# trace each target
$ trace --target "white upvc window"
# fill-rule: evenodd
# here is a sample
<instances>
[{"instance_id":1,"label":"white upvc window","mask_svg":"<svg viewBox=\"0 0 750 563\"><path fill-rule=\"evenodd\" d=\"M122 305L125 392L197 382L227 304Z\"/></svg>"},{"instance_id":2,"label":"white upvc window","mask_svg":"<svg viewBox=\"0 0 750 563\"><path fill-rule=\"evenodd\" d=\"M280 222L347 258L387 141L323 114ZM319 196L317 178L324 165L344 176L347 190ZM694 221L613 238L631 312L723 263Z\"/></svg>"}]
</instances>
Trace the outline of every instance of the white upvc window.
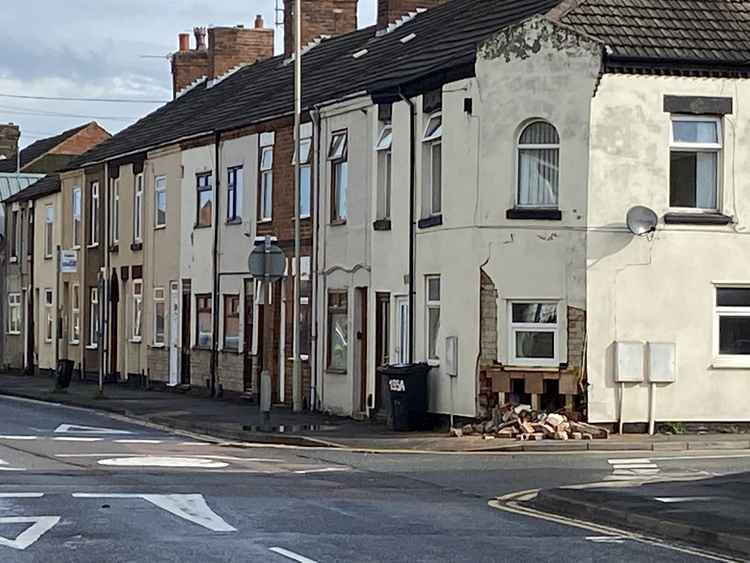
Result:
<instances>
[{"instance_id":1,"label":"white upvc window","mask_svg":"<svg viewBox=\"0 0 750 563\"><path fill-rule=\"evenodd\" d=\"M715 362L718 366L737 367L750 367L750 285L738 284L716 286L715 306L714 349Z\"/></svg>"},{"instance_id":2,"label":"white upvc window","mask_svg":"<svg viewBox=\"0 0 750 563\"><path fill-rule=\"evenodd\" d=\"M329 150L328 158L331 163L331 223L345 223L348 215L348 131L339 131L332 134Z\"/></svg>"},{"instance_id":3,"label":"white upvc window","mask_svg":"<svg viewBox=\"0 0 750 563\"><path fill-rule=\"evenodd\" d=\"M53 226L54 228L54 208L51 204L45 205L44 243L44 256L47 260L53 257L54 249Z\"/></svg>"},{"instance_id":4,"label":"white upvc window","mask_svg":"<svg viewBox=\"0 0 750 563\"><path fill-rule=\"evenodd\" d=\"M55 319L54 321L54 295L52 289L45 289L45 302L44 300L46 314L45 333L45 342L49 343L53 341Z\"/></svg>"},{"instance_id":5,"label":"white upvc window","mask_svg":"<svg viewBox=\"0 0 750 563\"><path fill-rule=\"evenodd\" d=\"M518 164L516 206L520 208L539 208L556 209L559 204L559 161L560 141L558 132L552 124L542 120L536 120L525 126L519 136L517 147L517 160Z\"/></svg>"},{"instance_id":6,"label":"white upvc window","mask_svg":"<svg viewBox=\"0 0 750 563\"><path fill-rule=\"evenodd\" d=\"M717 211L720 180L720 168L722 144L721 118L711 116L673 115L671 119L670 136L670 208Z\"/></svg>"},{"instance_id":7,"label":"white upvc window","mask_svg":"<svg viewBox=\"0 0 750 563\"><path fill-rule=\"evenodd\" d=\"M80 332L81 326L80 321L81 317L80 306L80 284L73 284L71 290L71 311L70 324L71 344L80 344Z\"/></svg>"},{"instance_id":8,"label":"white upvc window","mask_svg":"<svg viewBox=\"0 0 750 563\"><path fill-rule=\"evenodd\" d=\"M143 281L139 279L133 281L132 290L133 299L132 302L132 331L131 340L134 342L142 342L142 328L143 306Z\"/></svg>"},{"instance_id":9,"label":"white upvc window","mask_svg":"<svg viewBox=\"0 0 750 563\"><path fill-rule=\"evenodd\" d=\"M80 186L74 186L72 193L72 208L73 230L73 249L80 249L81 245L81 234L82 212L82 194Z\"/></svg>"},{"instance_id":10,"label":"white upvc window","mask_svg":"<svg viewBox=\"0 0 750 563\"><path fill-rule=\"evenodd\" d=\"M97 246L99 242L99 183L94 181L91 185L90 223L89 242L90 247Z\"/></svg>"},{"instance_id":11,"label":"white upvc window","mask_svg":"<svg viewBox=\"0 0 750 563\"><path fill-rule=\"evenodd\" d=\"M426 333L427 339L427 343L426 347L428 360L438 360L438 340L440 328L441 296L441 279L439 275L431 275L425 277L426 303L426 322L427 328Z\"/></svg>"},{"instance_id":12,"label":"white upvc window","mask_svg":"<svg viewBox=\"0 0 750 563\"><path fill-rule=\"evenodd\" d=\"M162 228L166 226L167 222L167 186L166 177L160 176L155 179L155 189L154 194L155 200L154 215L154 228Z\"/></svg>"},{"instance_id":13,"label":"white upvc window","mask_svg":"<svg viewBox=\"0 0 750 563\"><path fill-rule=\"evenodd\" d=\"M243 166L239 166L229 168L227 174L227 203L226 218L228 222L241 222L243 207L243 195L244 191Z\"/></svg>"},{"instance_id":14,"label":"white upvc window","mask_svg":"<svg viewBox=\"0 0 750 563\"><path fill-rule=\"evenodd\" d=\"M423 173L424 179L424 200L423 205L424 215L428 217L442 214L442 113L435 113L428 118L423 137L424 161Z\"/></svg>"},{"instance_id":15,"label":"white upvc window","mask_svg":"<svg viewBox=\"0 0 750 563\"><path fill-rule=\"evenodd\" d=\"M532 301L520 300L510 302L508 311L510 323L509 338L510 364L537 367L557 367L560 362L559 358L560 338L560 326L559 301Z\"/></svg>"},{"instance_id":16,"label":"white upvc window","mask_svg":"<svg viewBox=\"0 0 750 563\"><path fill-rule=\"evenodd\" d=\"M136 174L135 181L133 212L133 243L142 243L143 202L144 192L144 173Z\"/></svg>"},{"instance_id":17,"label":"white upvc window","mask_svg":"<svg viewBox=\"0 0 750 563\"><path fill-rule=\"evenodd\" d=\"M154 288L154 327L153 346L162 346L165 344L166 314L165 291L163 287Z\"/></svg>"},{"instance_id":18,"label":"white upvc window","mask_svg":"<svg viewBox=\"0 0 750 563\"><path fill-rule=\"evenodd\" d=\"M21 335L22 323L22 314L21 293L10 293L8 296L8 334L17 335Z\"/></svg>"},{"instance_id":19,"label":"white upvc window","mask_svg":"<svg viewBox=\"0 0 750 563\"><path fill-rule=\"evenodd\" d=\"M261 221L269 221L272 219L273 203L273 171L274 149L273 145L268 146L262 146L260 149L259 174L260 189L259 200L259 214L258 219Z\"/></svg>"},{"instance_id":20,"label":"white upvc window","mask_svg":"<svg viewBox=\"0 0 750 563\"><path fill-rule=\"evenodd\" d=\"M300 198L299 204L300 208L300 217L305 218L310 217L311 213L312 183L312 145L313 141L311 136L304 137L305 131L303 131L300 141L300 151L301 155L300 164L300 190L299 194ZM292 163L294 166L296 163L296 147ZM312 130L310 127L308 135L312 135Z\"/></svg>"},{"instance_id":21,"label":"white upvc window","mask_svg":"<svg viewBox=\"0 0 750 563\"><path fill-rule=\"evenodd\" d=\"M120 221L120 182L119 178L115 178L112 182L111 213L111 242L115 244L119 243Z\"/></svg>"},{"instance_id":22,"label":"white upvc window","mask_svg":"<svg viewBox=\"0 0 750 563\"><path fill-rule=\"evenodd\" d=\"M100 327L99 308L99 293L97 287L89 287L89 340L88 347L93 349L98 347L98 343Z\"/></svg>"},{"instance_id":23,"label":"white upvc window","mask_svg":"<svg viewBox=\"0 0 750 563\"><path fill-rule=\"evenodd\" d=\"M383 127L375 147L377 155L377 219L389 219L391 211L392 164L392 144L393 132L391 124L385 124Z\"/></svg>"}]
</instances>

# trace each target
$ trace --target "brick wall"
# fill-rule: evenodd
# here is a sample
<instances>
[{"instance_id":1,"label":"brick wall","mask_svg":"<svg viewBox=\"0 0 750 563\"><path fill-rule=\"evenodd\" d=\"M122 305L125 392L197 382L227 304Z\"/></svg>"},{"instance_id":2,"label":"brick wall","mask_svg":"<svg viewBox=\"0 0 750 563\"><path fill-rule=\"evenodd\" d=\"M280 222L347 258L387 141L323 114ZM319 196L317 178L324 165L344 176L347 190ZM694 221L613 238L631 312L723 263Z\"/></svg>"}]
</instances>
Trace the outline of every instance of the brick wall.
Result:
<instances>
[{"instance_id":1,"label":"brick wall","mask_svg":"<svg viewBox=\"0 0 750 563\"><path fill-rule=\"evenodd\" d=\"M358 0L302 0L302 47L323 35L335 36L357 30L357 10ZM293 8L294 2L287 0L284 4L284 20L285 24L284 39L284 51L287 56L294 52L294 21Z\"/></svg>"},{"instance_id":2,"label":"brick wall","mask_svg":"<svg viewBox=\"0 0 750 563\"><path fill-rule=\"evenodd\" d=\"M422 8L426 9L445 2L448 0L378 0L377 23L378 28L381 29L386 27L408 13L415 12L418 8Z\"/></svg>"},{"instance_id":3,"label":"brick wall","mask_svg":"<svg viewBox=\"0 0 750 563\"><path fill-rule=\"evenodd\" d=\"M95 122L92 122L85 128L56 147L50 152L51 154L74 155L79 155L84 153L105 140L112 136Z\"/></svg>"},{"instance_id":4,"label":"brick wall","mask_svg":"<svg viewBox=\"0 0 750 563\"><path fill-rule=\"evenodd\" d=\"M13 124L8 124L6 125L0 125L0 156L15 160L18 149L18 143L20 135L20 130L18 126Z\"/></svg>"},{"instance_id":5,"label":"brick wall","mask_svg":"<svg viewBox=\"0 0 750 563\"><path fill-rule=\"evenodd\" d=\"M167 382L169 381L169 351L166 349L148 347L147 354L147 362L150 379L154 381Z\"/></svg>"},{"instance_id":6,"label":"brick wall","mask_svg":"<svg viewBox=\"0 0 750 563\"><path fill-rule=\"evenodd\" d=\"M220 77L228 71L241 64L253 63L273 56L274 44L274 29L255 28L251 29L236 27L215 27L208 30L209 41L208 60L208 76L210 80Z\"/></svg>"},{"instance_id":7,"label":"brick wall","mask_svg":"<svg viewBox=\"0 0 750 563\"><path fill-rule=\"evenodd\" d=\"M205 388L206 384L206 380L210 378L211 353L209 350L193 349L190 355L190 380L192 386L201 388Z\"/></svg>"},{"instance_id":8,"label":"brick wall","mask_svg":"<svg viewBox=\"0 0 750 563\"><path fill-rule=\"evenodd\" d=\"M244 392L244 358L242 354L218 352L217 379L217 384L222 385L225 391Z\"/></svg>"},{"instance_id":9,"label":"brick wall","mask_svg":"<svg viewBox=\"0 0 750 563\"><path fill-rule=\"evenodd\" d=\"M494 363L497 358L497 346L498 334L497 325L498 319L497 302L498 292L491 278L482 270L480 271L480 362Z\"/></svg>"}]
</instances>

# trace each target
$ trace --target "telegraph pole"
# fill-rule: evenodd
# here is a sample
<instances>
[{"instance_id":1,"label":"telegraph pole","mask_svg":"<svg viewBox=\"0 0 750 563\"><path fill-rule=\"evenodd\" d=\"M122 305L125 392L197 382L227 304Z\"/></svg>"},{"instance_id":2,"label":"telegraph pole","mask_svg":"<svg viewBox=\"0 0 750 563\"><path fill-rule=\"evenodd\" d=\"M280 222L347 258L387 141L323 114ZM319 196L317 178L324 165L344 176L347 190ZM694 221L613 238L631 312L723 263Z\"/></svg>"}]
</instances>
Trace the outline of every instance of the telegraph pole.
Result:
<instances>
[{"instance_id":1,"label":"telegraph pole","mask_svg":"<svg viewBox=\"0 0 750 563\"><path fill-rule=\"evenodd\" d=\"M295 69L295 117L294 124L295 152L296 156L294 167L295 186L294 223L294 276L293 283L294 287L293 322L293 411L299 413L302 409L302 387L300 349L300 280L301 272L300 245L300 180L301 138L302 83L301 48L301 0L295 0L294 15Z\"/></svg>"}]
</instances>

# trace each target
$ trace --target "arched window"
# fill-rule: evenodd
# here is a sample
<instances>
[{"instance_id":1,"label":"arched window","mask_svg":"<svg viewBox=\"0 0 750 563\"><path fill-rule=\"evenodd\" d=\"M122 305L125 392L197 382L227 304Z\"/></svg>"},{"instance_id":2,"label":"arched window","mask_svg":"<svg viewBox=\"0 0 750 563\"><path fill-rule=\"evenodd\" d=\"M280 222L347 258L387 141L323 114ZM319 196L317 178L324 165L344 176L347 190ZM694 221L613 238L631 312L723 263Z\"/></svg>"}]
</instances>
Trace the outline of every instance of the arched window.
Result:
<instances>
[{"instance_id":1,"label":"arched window","mask_svg":"<svg viewBox=\"0 0 750 563\"><path fill-rule=\"evenodd\" d=\"M517 203L518 207L543 208L557 208L558 204L559 180L559 135L554 126L544 121L534 121L525 127L519 136L518 145L518 184Z\"/></svg>"}]
</instances>

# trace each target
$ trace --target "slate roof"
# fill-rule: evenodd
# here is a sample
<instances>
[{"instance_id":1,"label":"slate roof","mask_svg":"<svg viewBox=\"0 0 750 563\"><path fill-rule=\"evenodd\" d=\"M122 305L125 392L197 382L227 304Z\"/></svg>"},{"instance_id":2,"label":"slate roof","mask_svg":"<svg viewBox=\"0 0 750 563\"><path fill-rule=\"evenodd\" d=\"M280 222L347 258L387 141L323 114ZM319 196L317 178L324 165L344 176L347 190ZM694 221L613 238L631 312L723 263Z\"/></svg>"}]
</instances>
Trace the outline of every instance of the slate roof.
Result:
<instances>
[{"instance_id":1,"label":"slate roof","mask_svg":"<svg viewBox=\"0 0 750 563\"><path fill-rule=\"evenodd\" d=\"M582 0L560 17L560 22L601 40L610 48L609 59L652 61L658 64L667 62L698 63L704 65L750 65L750 1L726 0Z\"/></svg>"},{"instance_id":2,"label":"slate roof","mask_svg":"<svg viewBox=\"0 0 750 563\"><path fill-rule=\"evenodd\" d=\"M92 123L87 123L78 127L69 130L52 137L41 139L21 150L20 160L21 170L27 165L52 150L90 125ZM6 173L16 172L16 158L5 160L0 160L0 172L8 172Z\"/></svg>"},{"instance_id":3,"label":"slate roof","mask_svg":"<svg viewBox=\"0 0 750 563\"><path fill-rule=\"evenodd\" d=\"M51 174L43 177L31 185L8 198L4 200L5 204L36 199L44 196L55 193L60 191L61 187L61 182L58 174Z\"/></svg>"},{"instance_id":4,"label":"slate roof","mask_svg":"<svg viewBox=\"0 0 750 563\"><path fill-rule=\"evenodd\" d=\"M559 22L598 39L611 48L610 59L635 59L661 63L667 59L685 62L746 64L750 59L750 1L714 0L490 0L450 0L443 4L421 13L389 33L378 35L374 26L325 40L303 55L303 107L309 110L317 105L356 95L413 92L426 89L434 77L454 80L473 76L477 45L503 27L520 23L535 15L561 12ZM74 160L68 168L73 169L217 131L225 131L291 114L293 110L293 66L280 55L242 68L210 88L204 82ZM365 50L365 54L356 59L351 55Z\"/></svg>"}]
</instances>

